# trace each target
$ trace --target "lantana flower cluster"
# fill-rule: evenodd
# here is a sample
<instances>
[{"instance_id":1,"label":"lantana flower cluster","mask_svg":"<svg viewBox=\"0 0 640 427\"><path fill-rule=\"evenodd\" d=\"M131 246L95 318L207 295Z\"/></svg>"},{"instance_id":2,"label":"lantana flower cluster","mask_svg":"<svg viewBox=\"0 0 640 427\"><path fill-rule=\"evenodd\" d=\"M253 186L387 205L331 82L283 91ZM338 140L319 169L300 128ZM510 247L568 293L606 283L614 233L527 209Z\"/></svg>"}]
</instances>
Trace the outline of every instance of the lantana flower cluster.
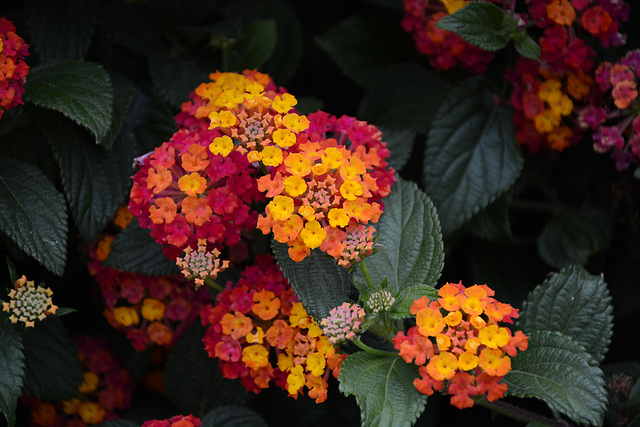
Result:
<instances>
[{"instance_id":1,"label":"lantana flower cluster","mask_svg":"<svg viewBox=\"0 0 640 427\"><path fill-rule=\"evenodd\" d=\"M543 32L538 41L541 49L540 61L519 58L514 69L507 73L507 78L515 85L511 100L515 110L515 119L518 141L532 152L547 148L558 151L562 151L579 140L583 133L577 119L581 107L593 104L595 50L590 45L593 41L607 47L624 43L625 38L619 31L621 24L628 19L629 5L623 1L603 0L535 0L528 3L529 19Z\"/></svg>"},{"instance_id":2,"label":"lantana flower cluster","mask_svg":"<svg viewBox=\"0 0 640 427\"><path fill-rule=\"evenodd\" d=\"M484 72L494 56L493 54L470 44L457 35L449 31L437 28L436 23L444 17L453 13L465 5L468 1L460 0L404 0L405 15L402 21L402 27L412 35L417 48L420 53L428 56L431 66L438 71L448 70L458 66L473 74L479 74Z\"/></svg>"},{"instance_id":3,"label":"lantana flower cluster","mask_svg":"<svg viewBox=\"0 0 640 427\"><path fill-rule=\"evenodd\" d=\"M171 347L185 330L198 318L199 311L209 300L207 291L203 288L198 290L186 285L186 279L180 276L148 276L119 270L103 265L104 260L109 256L111 244L115 238L115 234L101 236L89 248L90 260L88 264L89 271L99 285L105 303L104 316L113 327L123 332L136 350L140 351L151 345ZM116 216L114 224L119 224L116 228L124 228L130 215L126 208L122 208Z\"/></svg>"},{"instance_id":4,"label":"lantana flower cluster","mask_svg":"<svg viewBox=\"0 0 640 427\"><path fill-rule=\"evenodd\" d=\"M199 427L201 424L201 420L191 414L185 416L181 415L177 415L168 419L160 420L153 420L145 421L141 427Z\"/></svg>"},{"instance_id":5,"label":"lantana flower cluster","mask_svg":"<svg viewBox=\"0 0 640 427\"><path fill-rule=\"evenodd\" d=\"M499 382L511 369L510 357L514 357L518 350L525 351L528 346L528 338L520 331L513 332L501 324L512 323L518 316L518 310L493 298L494 292L486 285L475 285L465 289L461 282L454 284L446 283L438 292L440 298L431 302L425 297L415 300L410 310L416 317L416 325L408 330L406 335L400 331L394 339L394 346L405 361L419 366L420 378L414 379L414 385L418 391L429 396L436 391L451 395L450 403L460 409L474 406L473 396L486 395L488 401L494 401L502 397L507 389L507 384Z\"/></svg>"},{"instance_id":6,"label":"lantana flower cluster","mask_svg":"<svg viewBox=\"0 0 640 427\"><path fill-rule=\"evenodd\" d=\"M111 351L104 337L96 338L85 335L78 335L74 339L81 365L84 372L84 379L78 390L78 395L72 399L61 402L48 402L33 398L25 398L25 404L31 408L31 420L34 425L43 427L62 426L68 426L81 427L98 424L118 418L115 411L127 408L130 404L134 384L134 380L130 373L122 367L120 362Z\"/></svg>"},{"instance_id":7,"label":"lantana flower cluster","mask_svg":"<svg viewBox=\"0 0 640 427\"><path fill-rule=\"evenodd\" d=\"M321 326L324 333L333 344L338 344L343 341L348 340L353 340L359 331L365 317L365 310L356 304L352 304L345 302L340 306L336 307L331 310L328 317L321 320Z\"/></svg>"},{"instance_id":8,"label":"lantana flower cluster","mask_svg":"<svg viewBox=\"0 0 640 427\"><path fill-rule=\"evenodd\" d=\"M331 373L337 378L341 362L345 356L338 354L318 325L307 313L269 254L256 257L256 264L246 267L236 285L228 281L226 289L218 294L215 305L209 305L201 311L202 324L208 327L203 340L209 356L217 359L223 376L232 379L239 378L247 390L257 393L274 383L295 398L306 390L308 395L318 403L327 399L328 378Z\"/></svg>"},{"instance_id":9,"label":"lantana flower cluster","mask_svg":"<svg viewBox=\"0 0 640 427\"><path fill-rule=\"evenodd\" d=\"M34 285L34 281L28 281L25 274L15 281L14 288L8 294L9 301L2 303L2 311L10 313L9 320L13 323L21 322L26 327L34 327L36 321L44 320L48 316L55 314L58 308L52 301L52 289Z\"/></svg>"},{"instance_id":10,"label":"lantana flower cluster","mask_svg":"<svg viewBox=\"0 0 640 427\"><path fill-rule=\"evenodd\" d=\"M0 108L0 120L5 112L19 104L23 104L22 96L25 90L24 86L28 72L30 67L25 63L24 58L29 55L28 50L29 46L21 37L16 34L16 29L12 22L4 17L0 17Z\"/></svg>"}]
</instances>

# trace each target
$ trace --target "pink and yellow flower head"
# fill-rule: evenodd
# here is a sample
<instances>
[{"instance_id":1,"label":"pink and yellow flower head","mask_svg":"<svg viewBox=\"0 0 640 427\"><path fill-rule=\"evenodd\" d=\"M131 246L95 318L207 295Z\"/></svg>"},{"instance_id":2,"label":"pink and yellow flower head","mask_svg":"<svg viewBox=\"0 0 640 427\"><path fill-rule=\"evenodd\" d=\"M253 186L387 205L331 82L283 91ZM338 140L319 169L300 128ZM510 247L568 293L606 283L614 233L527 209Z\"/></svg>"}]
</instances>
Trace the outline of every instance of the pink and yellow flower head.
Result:
<instances>
[{"instance_id":1,"label":"pink and yellow flower head","mask_svg":"<svg viewBox=\"0 0 640 427\"><path fill-rule=\"evenodd\" d=\"M415 387L423 394L430 395L436 391L451 394L451 404L461 409L473 406L474 402L471 397L487 393L487 400L493 401L502 397L508 387L501 380L511 369L511 358L519 351L527 350L528 338L520 331L513 332L501 324L512 323L518 316L518 310L493 298L494 292L486 285L475 285L466 289L461 283L452 284L447 283L438 292L440 299L431 302L425 297L415 301L410 312L416 316L416 326L409 329L406 335L401 331L394 339L394 344L400 355L408 363L414 363L419 366L420 377L414 380Z\"/></svg>"},{"instance_id":2,"label":"pink and yellow flower head","mask_svg":"<svg viewBox=\"0 0 640 427\"><path fill-rule=\"evenodd\" d=\"M28 51L29 46L22 38L15 33L16 29L12 22L4 17L0 17L0 120L4 112L14 107L19 104L23 104L22 96L25 90L24 86L29 69L23 59L30 54Z\"/></svg>"},{"instance_id":3,"label":"pink and yellow flower head","mask_svg":"<svg viewBox=\"0 0 640 427\"><path fill-rule=\"evenodd\" d=\"M9 302L2 302L2 311L9 313L9 320L13 323L21 322L26 327L34 327L36 321L44 320L48 316L55 314L58 307L54 305L51 298L53 294L50 288L45 288L35 285L33 281L28 281L24 275L14 282L14 287L8 294Z\"/></svg>"},{"instance_id":4,"label":"pink and yellow flower head","mask_svg":"<svg viewBox=\"0 0 640 427\"><path fill-rule=\"evenodd\" d=\"M345 303L331 310L329 316L323 319L320 324L324 333L332 344L337 344L345 340L352 340L359 331L361 323L364 321L365 313L364 309L355 304Z\"/></svg>"},{"instance_id":5,"label":"pink and yellow flower head","mask_svg":"<svg viewBox=\"0 0 640 427\"><path fill-rule=\"evenodd\" d=\"M306 389L309 396L319 403L327 398L328 377L332 373L337 377L340 365L344 357L335 352L333 345L297 299L271 256L258 256L255 264L246 268L237 284L227 283L227 288L217 295L216 305L204 307L201 312L202 323L209 326L204 338L205 348L211 358L217 358L223 377L240 379L247 390L257 393L274 383L295 398Z\"/></svg>"},{"instance_id":6,"label":"pink and yellow flower head","mask_svg":"<svg viewBox=\"0 0 640 427\"><path fill-rule=\"evenodd\" d=\"M176 259L176 263L187 280L193 280L197 289L204 284L204 280L208 278L215 279L220 272L228 268L229 262L228 260L221 261L218 257L220 256L220 252L215 248L211 251L207 251L206 239L200 239L198 242L197 252L190 247L186 248L184 257Z\"/></svg>"},{"instance_id":7,"label":"pink and yellow flower head","mask_svg":"<svg viewBox=\"0 0 640 427\"><path fill-rule=\"evenodd\" d=\"M243 231L255 228L257 214L250 209L250 203L263 199L258 191L254 176L256 169L250 166L245 156L234 151L225 156L211 153L209 145L222 136L218 131L181 129L142 161L140 169L133 177L134 182L130 195L129 208L142 227L149 228L156 241L164 246L164 253L173 260L189 247L195 248L206 242L208 252L237 244Z\"/></svg>"}]
</instances>

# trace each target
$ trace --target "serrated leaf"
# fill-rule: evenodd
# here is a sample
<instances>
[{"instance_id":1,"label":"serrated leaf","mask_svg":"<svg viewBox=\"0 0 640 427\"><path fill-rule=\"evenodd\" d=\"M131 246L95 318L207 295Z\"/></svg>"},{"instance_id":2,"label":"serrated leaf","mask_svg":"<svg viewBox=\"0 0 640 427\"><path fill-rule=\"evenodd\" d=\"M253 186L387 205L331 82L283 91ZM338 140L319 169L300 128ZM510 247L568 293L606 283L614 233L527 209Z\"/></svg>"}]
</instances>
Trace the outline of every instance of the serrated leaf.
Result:
<instances>
[{"instance_id":1,"label":"serrated leaf","mask_svg":"<svg viewBox=\"0 0 640 427\"><path fill-rule=\"evenodd\" d=\"M113 150L108 151L88 140L80 130L65 119L56 117L42 117L40 123L60 167L63 187L72 216L85 242L92 242L113 217L118 209L125 201L131 186L132 162L134 152L131 142L119 138Z\"/></svg>"},{"instance_id":2,"label":"serrated leaf","mask_svg":"<svg viewBox=\"0 0 640 427\"><path fill-rule=\"evenodd\" d=\"M396 299L389 313L392 318L399 319L411 317L410 308L414 301L426 295L431 300L435 300L439 298L438 291L432 286L421 284L408 287L402 290Z\"/></svg>"},{"instance_id":3,"label":"serrated leaf","mask_svg":"<svg viewBox=\"0 0 640 427\"><path fill-rule=\"evenodd\" d=\"M25 86L25 100L39 106L60 112L74 121L90 130L96 138L96 142L101 143L106 136L111 125L113 110L113 88L108 74L100 64L70 60L57 60L44 63L32 68L29 73L29 79Z\"/></svg>"},{"instance_id":4,"label":"serrated leaf","mask_svg":"<svg viewBox=\"0 0 640 427\"><path fill-rule=\"evenodd\" d=\"M112 149L116 140L119 136L128 113L136 95L136 88L131 82L121 75L116 73L111 73L110 77L113 83L114 93L114 106L110 129L101 144L108 150Z\"/></svg>"},{"instance_id":5,"label":"serrated leaf","mask_svg":"<svg viewBox=\"0 0 640 427\"><path fill-rule=\"evenodd\" d=\"M513 36L513 32L517 27L515 20L494 3L479 2L470 2L450 15L445 16L436 23L436 27L453 32L469 43L489 51L495 51L504 47Z\"/></svg>"},{"instance_id":6,"label":"serrated leaf","mask_svg":"<svg viewBox=\"0 0 640 427\"><path fill-rule=\"evenodd\" d=\"M511 359L512 370L503 378L508 387L507 394L519 397L534 397L545 401L552 410L562 413L577 423L597 426L602 425L607 403L607 394L602 372L591 355L585 351L581 345L559 332L543 331L535 331L529 334L529 348Z\"/></svg>"},{"instance_id":7,"label":"serrated leaf","mask_svg":"<svg viewBox=\"0 0 640 427\"><path fill-rule=\"evenodd\" d=\"M524 304L518 325L525 333L538 330L558 331L571 338L584 347L586 351L592 355L596 362L601 363L607 352L613 332L613 309L611 296L603 277L591 275L580 266L572 266L564 269L545 281L531 292Z\"/></svg>"},{"instance_id":8,"label":"serrated leaf","mask_svg":"<svg viewBox=\"0 0 640 427\"><path fill-rule=\"evenodd\" d=\"M268 425L260 415L249 408L234 406L223 406L210 411L202 420L201 427L267 427Z\"/></svg>"},{"instance_id":9,"label":"serrated leaf","mask_svg":"<svg viewBox=\"0 0 640 427\"><path fill-rule=\"evenodd\" d=\"M342 393L355 396L361 412L361 424L368 427L379 426L411 426L424 410L426 403L426 396L416 390L412 381L419 376L417 366L405 363L400 357L390 356L378 356L363 352L357 352L346 358L342 363L339 378L339 388Z\"/></svg>"},{"instance_id":10,"label":"serrated leaf","mask_svg":"<svg viewBox=\"0 0 640 427\"><path fill-rule=\"evenodd\" d=\"M208 81L209 71L204 68L196 59L185 54L175 55L165 51L157 51L149 55L148 63L151 79L157 91L163 98L173 106L179 108L183 102L187 101L189 95L200 83Z\"/></svg>"},{"instance_id":11,"label":"serrated leaf","mask_svg":"<svg viewBox=\"0 0 640 427\"><path fill-rule=\"evenodd\" d=\"M626 425L630 427L636 426L640 425L640 380L636 381L629 392L626 408Z\"/></svg>"},{"instance_id":12,"label":"serrated leaf","mask_svg":"<svg viewBox=\"0 0 640 427\"><path fill-rule=\"evenodd\" d=\"M209 357L204 348L202 340L205 329L199 323L194 323L178 341L172 351L165 365L163 378L167 397L180 408L183 414L193 414L201 418L215 407L224 404L242 403L246 395L246 391L239 381L234 381L223 378L216 360Z\"/></svg>"},{"instance_id":13,"label":"serrated leaf","mask_svg":"<svg viewBox=\"0 0 640 427\"><path fill-rule=\"evenodd\" d=\"M315 37L315 41L333 60L343 72L359 85L372 88L376 87L372 80L377 71L381 71L388 66L413 59L415 54L412 50L405 47L411 46L410 37L400 29L398 25L384 18L368 16L353 16L329 28L324 34ZM418 80L412 80L414 84Z\"/></svg>"},{"instance_id":14,"label":"serrated leaf","mask_svg":"<svg viewBox=\"0 0 640 427\"><path fill-rule=\"evenodd\" d=\"M67 250L67 234L68 230L66 204L63 197L48 180L42 172L30 164L10 159L0 158L0 229L8 236L26 253L34 258L52 272L62 277L65 266Z\"/></svg>"},{"instance_id":15,"label":"serrated leaf","mask_svg":"<svg viewBox=\"0 0 640 427\"><path fill-rule=\"evenodd\" d=\"M572 264L585 265L590 257L608 246L613 234L611 219L603 212L598 210L580 211L570 211L564 210L557 213L545 226L537 241L539 252L544 261L556 268L560 269Z\"/></svg>"},{"instance_id":16,"label":"serrated leaf","mask_svg":"<svg viewBox=\"0 0 640 427\"><path fill-rule=\"evenodd\" d=\"M391 195L384 199L385 209L378 223L374 225L376 229L377 242L380 246L379 251L364 260L368 269L374 285L379 286L386 277L388 284L387 289L393 294L416 285L435 286L443 269L444 255L443 243L436 209L427 195L417 187L415 183L399 179L392 187Z\"/></svg>"},{"instance_id":17,"label":"serrated leaf","mask_svg":"<svg viewBox=\"0 0 640 427\"><path fill-rule=\"evenodd\" d=\"M83 59L90 45L95 25L97 6L97 0L70 0L63 3L53 2L46 0L33 0L26 3L27 7L27 24L31 35L29 42L38 56L39 62L45 62L56 59Z\"/></svg>"},{"instance_id":18,"label":"serrated leaf","mask_svg":"<svg viewBox=\"0 0 640 427\"><path fill-rule=\"evenodd\" d=\"M268 19L255 22L244 29L242 38L233 46L235 55L231 57L231 69L237 70L252 69L258 69L267 61L275 49L277 37L276 23L275 20Z\"/></svg>"},{"instance_id":19,"label":"serrated leaf","mask_svg":"<svg viewBox=\"0 0 640 427\"><path fill-rule=\"evenodd\" d=\"M409 129L387 128L389 127L380 126L379 128L383 135L383 141L387 143L387 147L390 151L390 157L386 159L390 167L393 167L396 171L400 171L407 162L412 154L416 133L415 131Z\"/></svg>"},{"instance_id":20,"label":"serrated leaf","mask_svg":"<svg viewBox=\"0 0 640 427\"><path fill-rule=\"evenodd\" d=\"M24 370L24 357L22 340L14 325L10 324L6 315L3 312L0 316L0 412L5 415L9 427L14 427L16 419L15 413L18 399L22 394Z\"/></svg>"},{"instance_id":21,"label":"serrated leaf","mask_svg":"<svg viewBox=\"0 0 640 427\"><path fill-rule=\"evenodd\" d=\"M334 259L317 249L312 250L309 256L300 262L293 261L288 254L288 245L272 240L271 247L278 264L285 277L291 285L298 299L303 305L307 312L318 322L329 315L331 310L348 300L352 285L347 269L338 265Z\"/></svg>"},{"instance_id":22,"label":"serrated leaf","mask_svg":"<svg viewBox=\"0 0 640 427\"><path fill-rule=\"evenodd\" d=\"M150 231L140 227L138 222L135 218L123 231L118 234L112 243L110 252L103 265L121 270L144 275L158 276L179 274L179 271L174 261L167 258L162 251L162 246L157 243L150 235Z\"/></svg>"},{"instance_id":23,"label":"serrated leaf","mask_svg":"<svg viewBox=\"0 0 640 427\"><path fill-rule=\"evenodd\" d=\"M384 69L372 75L371 83L359 106L358 117L378 126L384 126L402 129L409 129L419 132L427 132L438 109L447 96L450 90L450 85L438 74L416 64L397 64Z\"/></svg>"},{"instance_id":24,"label":"serrated leaf","mask_svg":"<svg viewBox=\"0 0 640 427\"><path fill-rule=\"evenodd\" d=\"M38 323L35 328L28 329L23 334L24 351L26 363L24 385L24 394L28 396L46 400L60 401L72 398L78 395L78 387L82 384L84 377L76 349L61 320L56 317L52 317Z\"/></svg>"},{"instance_id":25,"label":"serrated leaf","mask_svg":"<svg viewBox=\"0 0 640 427\"><path fill-rule=\"evenodd\" d=\"M512 109L495 103L491 93L484 88L480 76L463 82L454 89L439 110L430 130L424 161L424 184L427 192L438 209L443 233L446 238L484 208L494 201L512 185L521 172L524 163L523 156L516 140Z\"/></svg>"},{"instance_id":26,"label":"serrated leaf","mask_svg":"<svg viewBox=\"0 0 640 427\"><path fill-rule=\"evenodd\" d=\"M492 241L510 241L514 240L510 226L509 210L512 199L512 191L508 191L504 193L478 214L473 217L466 225L466 229L476 236L482 239Z\"/></svg>"}]
</instances>

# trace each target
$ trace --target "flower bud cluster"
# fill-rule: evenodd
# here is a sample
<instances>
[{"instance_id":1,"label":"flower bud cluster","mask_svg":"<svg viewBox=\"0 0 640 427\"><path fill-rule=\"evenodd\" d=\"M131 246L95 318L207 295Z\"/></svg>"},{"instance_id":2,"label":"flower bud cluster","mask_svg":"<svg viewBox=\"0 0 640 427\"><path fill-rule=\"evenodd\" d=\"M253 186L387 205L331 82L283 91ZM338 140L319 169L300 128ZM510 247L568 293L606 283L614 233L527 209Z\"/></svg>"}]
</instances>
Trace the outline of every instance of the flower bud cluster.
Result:
<instances>
[{"instance_id":1,"label":"flower bud cluster","mask_svg":"<svg viewBox=\"0 0 640 427\"><path fill-rule=\"evenodd\" d=\"M52 303L52 297L53 293L50 288L45 288L35 285L33 281L28 281L24 275L14 282L14 288L8 293L9 301L2 303L3 311L10 313L9 320L13 323L21 322L26 327L34 327L36 321L43 320L48 316L56 313L58 307Z\"/></svg>"},{"instance_id":2,"label":"flower bud cluster","mask_svg":"<svg viewBox=\"0 0 640 427\"><path fill-rule=\"evenodd\" d=\"M345 340L352 340L359 331L361 323L364 321L365 313L364 309L360 307L356 304L352 304L345 302L341 306L331 309L329 317L322 319L321 326L324 333L333 344L337 344Z\"/></svg>"}]
</instances>

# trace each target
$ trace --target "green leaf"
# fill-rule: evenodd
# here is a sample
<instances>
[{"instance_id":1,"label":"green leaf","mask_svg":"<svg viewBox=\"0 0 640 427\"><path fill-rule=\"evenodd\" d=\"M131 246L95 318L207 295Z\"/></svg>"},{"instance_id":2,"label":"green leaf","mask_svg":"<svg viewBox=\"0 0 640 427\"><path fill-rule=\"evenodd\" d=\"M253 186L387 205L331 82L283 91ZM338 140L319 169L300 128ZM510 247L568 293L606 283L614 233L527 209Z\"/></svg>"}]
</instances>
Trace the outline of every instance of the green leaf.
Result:
<instances>
[{"instance_id":1,"label":"green leaf","mask_svg":"<svg viewBox=\"0 0 640 427\"><path fill-rule=\"evenodd\" d=\"M42 172L30 164L10 159L0 158L0 229L16 243L24 252L33 257L53 273L62 276L65 266L67 250L67 234L68 230L66 205L63 197L48 180Z\"/></svg>"},{"instance_id":2,"label":"green leaf","mask_svg":"<svg viewBox=\"0 0 640 427\"><path fill-rule=\"evenodd\" d=\"M9 427L14 427L16 419L15 414L18 399L22 394L24 371L24 357L22 340L14 325L10 324L8 318L4 313L0 313L0 412L5 415Z\"/></svg>"},{"instance_id":3,"label":"green leaf","mask_svg":"<svg viewBox=\"0 0 640 427\"><path fill-rule=\"evenodd\" d=\"M560 269L572 264L585 265L591 256L603 250L608 246L613 234L612 222L608 215L599 210L577 211L564 210L559 212L547 223L538 239L538 249L543 260L553 267Z\"/></svg>"},{"instance_id":4,"label":"green leaf","mask_svg":"<svg viewBox=\"0 0 640 427\"><path fill-rule=\"evenodd\" d=\"M387 289L394 294L416 285L435 286L443 269L444 255L443 244L437 212L429 197L412 182L400 179L393 186L390 195L384 199L385 209L379 221L375 226L380 248L376 253L365 260L374 285L379 286L386 277L388 284Z\"/></svg>"},{"instance_id":5,"label":"green leaf","mask_svg":"<svg viewBox=\"0 0 640 427\"><path fill-rule=\"evenodd\" d=\"M465 228L469 230L474 235L482 239L492 241L514 241L510 226L509 210L513 196L512 191L507 191L500 196L485 209L475 216L467 223Z\"/></svg>"},{"instance_id":6,"label":"green leaf","mask_svg":"<svg viewBox=\"0 0 640 427\"><path fill-rule=\"evenodd\" d=\"M363 352L358 352L349 356L343 361L339 377L339 390L346 395L354 395L360 408L362 425L367 427L380 426L411 426L424 410L427 398L414 387L413 380L419 376L417 366L405 363L400 357L390 356L378 356Z\"/></svg>"},{"instance_id":7,"label":"green leaf","mask_svg":"<svg viewBox=\"0 0 640 427\"><path fill-rule=\"evenodd\" d=\"M167 396L185 415L190 413L201 418L216 406L227 404L242 403L246 395L246 391L239 381L230 380L223 378L216 360L209 357L204 348L202 340L206 329L196 322L187 331L177 342L165 364L163 379Z\"/></svg>"},{"instance_id":8,"label":"green leaf","mask_svg":"<svg viewBox=\"0 0 640 427\"><path fill-rule=\"evenodd\" d=\"M469 43L489 51L495 51L504 47L513 36L513 32L517 29L517 24L514 19L495 4L483 2L470 2L450 15L445 16L436 23L436 27L453 32Z\"/></svg>"},{"instance_id":9,"label":"green leaf","mask_svg":"<svg viewBox=\"0 0 640 427\"><path fill-rule=\"evenodd\" d=\"M301 25L297 15L288 2L281 0L267 1L263 0L262 3L268 18L275 19L277 38L274 49L269 58L263 65L262 70L273 78L278 85L283 85L287 83L295 73L303 53L303 42L304 38Z\"/></svg>"},{"instance_id":10,"label":"green leaf","mask_svg":"<svg viewBox=\"0 0 640 427\"><path fill-rule=\"evenodd\" d=\"M631 427L640 425L640 380L635 382L635 383L630 390L626 407L626 425Z\"/></svg>"},{"instance_id":11,"label":"green leaf","mask_svg":"<svg viewBox=\"0 0 640 427\"><path fill-rule=\"evenodd\" d=\"M234 406L223 406L215 409L208 413L202 420L201 427L267 427L268 425L260 415L249 408Z\"/></svg>"},{"instance_id":12,"label":"green leaf","mask_svg":"<svg viewBox=\"0 0 640 427\"><path fill-rule=\"evenodd\" d=\"M174 107L179 108L181 104L188 100L189 95L200 83L210 81L208 77L209 73L195 58L188 56L184 53L178 54L173 54L167 51L162 50L150 54L148 62L151 79L159 94Z\"/></svg>"},{"instance_id":13,"label":"green leaf","mask_svg":"<svg viewBox=\"0 0 640 427\"><path fill-rule=\"evenodd\" d=\"M613 309L611 295L602 277L592 275L579 266L572 266L564 269L545 281L531 292L524 304L518 325L525 333L540 330L559 331L584 347L586 351L592 355L596 362L601 363L607 352L613 332Z\"/></svg>"},{"instance_id":14,"label":"green leaf","mask_svg":"<svg viewBox=\"0 0 640 427\"><path fill-rule=\"evenodd\" d=\"M408 129L389 128L381 126L379 129L383 135L383 141L387 143L387 147L390 151L390 156L387 160L389 166L393 167L396 171L400 171L409 159L413 150L414 142L416 135L415 131Z\"/></svg>"},{"instance_id":15,"label":"green leaf","mask_svg":"<svg viewBox=\"0 0 640 427\"><path fill-rule=\"evenodd\" d=\"M18 275L17 271L11 259L8 255L5 255L5 258L9 275L9 281L12 285L19 278Z\"/></svg>"},{"instance_id":16,"label":"green leaf","mask_svg":"<svg viewBox=\"0 0 640 427\"><path fill-rule=\"evenodd\" d=\"M119 136L136 95L136 87L127 79L121 75L116 73L111 73L110 77L113 83L114 93L114 107L110 130L101 144L108 150L113 148L114 143Z\"/></svg>"},{"instance_id":17,"label":"green leaf","mask_svg":"<svg viewBox=\"0 0 640 427\"><path fill-rule=\"evenodd\" d=\"M298 299L303 305L307 312L318 322L329 315L331 310L349 299L352 283L347 270L341 266L331 257L317 249L312 250L310 254L300 262L293 261L288 254L288 245L272 240L271 246L275 257L280 268L286 278L291 285Z\"/></svg>"},{"instance_id":18,"label":"green leaf","mask_svg":"<svg viewBox=\"0 0 640 427\"><path fill-rule=\"evenodd\" d=\"M152 21L147 10L144 5L138 2L100 2L100 23L108 35L119 44L124 46L140 54L147 55L153 52L163 49L163 45L157 41L162 40L162 36L159 23Z\"/></svg>"},{"instance_id":19,"label":"green leaf","mask_svg":"<svg viewBox=\"0 0 640 427\"><path fill-rule=\"evenodd\" d=\"M33 0L25 3L27 7L27 23L30 34L29 42L38 56L39 62L45 62L56 59L83 59L90 45L95 25L97 6L97 0L68 0L63 3L53 2L46 0Z\"/></svg>"},{"instance_id":20,"label":"green leaf","mask_svg":"<svg viewBox=\"0 0 640 427\"><path fill-rule=\"evenodd\" d=\"M418 132L426 132L431 124L440 106L447 96L450 90L450 85L436 73L415 64L397 64L380 71L371 77L371 81L358 109L358 117L376 125L404 129L409 129Z\"/></svg>"},{"instance_id":21,"label":"green leaf","mask_svg":"<svg viewBox=\"0 0 640 427\"><path fill-rule=\"evenodd\" d=\"M267 61L275 49L277 37L276 23L275 20L268 19L255 22L244 29L243 37L233 46L235 55L231 56L231 69L240 71L246 69L258 69Z\"/></svg>"},{"instance_id":22,"label":"green leaf","mask_svg":"<svg viewBox=\"0 0 640 427\"><path fill-rule=\"evenodd\" d=\"M541 49L539 45L535 42L533 38L528 35L525 30L520 30L514 37L514 41L517 52L521 55L529 59L539 60L541 55Z\"/></svg>"},{"instance_id":23,"label":"green leaf","mask_svg":"<svg viewBox=\"0 0 640 427\"><path fill-rule=\"evenodd\" d=\"M28 396L46 400L60 401L72 398L78 395L78 388L82 384L84 377L76 349L61 320L56 317L52 317L38 323L35 328L28 329L23 334L24 351L26 360L26 364L24 384L24 394Z\"/></svg>"},{"instance_id":24,"label":"green leaf","mask_svg":"<svg viewBox=\"0 0 640 427\"><path fill-rule=\"evenodd\" d=\"M411 49L412 43L409 35L402 31L398 24L385 18L369 16L355 16L346 19L328 29L323 35L315 37L315 42L329 55L342 71L357 84L365 87L376 88L373 78L375 74L390 65L412 60L416 53Z\"/></svg>"},{"instance_id":25,"label":"green leaf","mask_svg":"<svg viewBox=\"0 0 640 427\"><path fill-rule=\"evenodd\" d=\"M85 242L92 242L113 217L120 206L125 203L131 185L132 161L134 154L131 144L123 139L118 140L113 150L109 151L88 141L84 134L80 129L57 116L51 117L44 117L39 121L52 148L60 169L63 187L72 216Z\"/></svg>"},{"instance_id":26,"label":"green leaf","mask_svg":"<svg viewBox=\"0 0 640 427\"><path fill-rule=\"evenodd\" d=\"M507 394L519 397L534 397L545 401L551 409L564 414L577 423L597 426L602 425L607 403L607 394L602 372L591 355L569 337L558 332L544 331L535 331L529 334L529 348L512 359L512 370L503 378L508 387Z\"/></svg>"},{"instance_id":27,"label":"green leaf","mask_svg":"<svg viewBox=\"0 0 640 427\"><path fill-rule=\"evenodd\" d=\"M103 142L111 125L113 110L113 90L110 77L100 64L70 60L57 60L44 63L30 69L28 82L25 86L25 100L39 106L60 112L74 121L90 130L95 137L97 143Z\"/></svg>"},{"instance_id":28,"label":"green leaf","mask_svg":"<svg viewBox=\"0 0 640 427\"><path fill-rule=\"evenodd\" d=\"M170 138L176 130L176 124L173 112L168 104L158 96L158 94L149 90L144 90L136 99L132 108L132 112L138 113L135 117L137 122L133 129L136 141L140 148L141 153L152 151Z\"/></svg>"},{"instance_id":29,"label":"green leaf","mask_svg":"<svg viewBox=\"0 0 640 427\"><path fill-rule=\"evenodd\" d=\"M390 311L390 317L398 319L411 317L410 309L415 300L419 299L423 296L427 296L432 301L439 298L438 291L432 286L424 284L419 284L408 287L402 290L396 298L396 300Z\"/></svg>"},{"instance_id":30,"label":"green leaf","mask_svg":"<svg viewBox=\"0 0 640 427\"><path fill-rule=\"evenodd\" d=\"M430 129L424 161L424 184L427 192L437 207L444 236L449 236L471 218L509 189L521 172L524 163L523 156L516 140L512 110L495 102L491 93L482 86L482 78L477 77L465 81L454 89L440 109Z\"/></svg>"},{"instance_id":31,"label":"green leaf","mask_svg":"<svg viewBox=\"0 0 640 427\"><path fill-rule=\"evenodd\" d=\"M146 275L157 276L179 274L179 271L175 263L164 255L162 251L162 246L157 243L150 235L149 230L140 227L137 220L135 218L122 232L117 235L111 246L110 252L108 256L104 261L104 265L110 267L129 272Z\"/></svg>"}]
</instances>

